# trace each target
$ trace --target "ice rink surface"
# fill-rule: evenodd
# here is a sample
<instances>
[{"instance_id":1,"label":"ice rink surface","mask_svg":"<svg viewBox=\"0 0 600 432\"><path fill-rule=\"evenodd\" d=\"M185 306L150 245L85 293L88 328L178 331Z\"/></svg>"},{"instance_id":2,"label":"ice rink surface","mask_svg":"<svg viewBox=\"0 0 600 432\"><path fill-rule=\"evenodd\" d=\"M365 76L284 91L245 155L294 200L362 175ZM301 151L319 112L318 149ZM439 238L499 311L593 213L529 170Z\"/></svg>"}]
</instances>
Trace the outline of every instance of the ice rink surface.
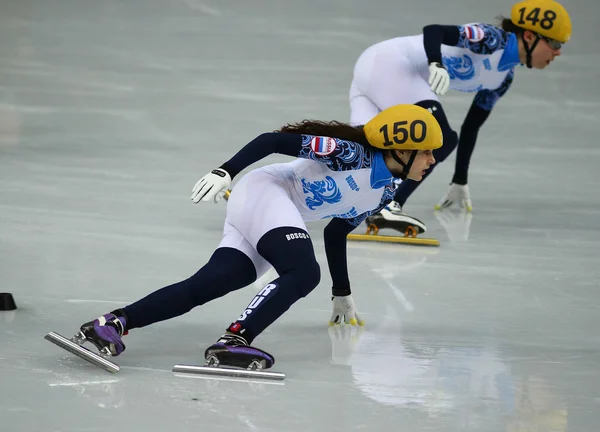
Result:
<instances>
[{"instance_id":1,"label":"ice rink surface","mask_svg":"<svg viewBox=\"0 0 600 432\"><path fill-rule=\"evenodd\" d=\"M0 5L0 290L14 293L19 310L0 313L0 429L13 432L46 431L382 431L597 432L600 416L600 227L600 125L600 32L597 27L600 5L596 0L565 0L575 28L562 56L543 72L518 68L512 89L499 103L480 134L469 177L474 209L472 220L456 213L434 214L431 210L446 190L453 171L454 155L411 197L404 210L428 223L428 234L442 241L439 248L354 243L348 248L353 294L367 325L360 332L345 327L328 330L330 279L326 271L319 287L258 338L257 345L276 355L275 370L288 374L283 384L179 377L170 372L175 363L201 363L204 350L244 308L259 287L254 285L168 322L130 332L118 375L107 374L42 339L51 330L70 336L84 322L191 275L206 262L220 238L226 204L194 205L189 198L193 184L258 134L304 118L348 120L348 92L355 58L370 44L388 38L419 33L424 25L492 22L499 13L509 14L511 1L376 0L230 1L4 0ZM451 92L442 99L454 128L458 130L473 95ZM325 265L321 223L309 225L320 261ZM275 155L256 165L287 159Z\"/></svg>"}]
</instances>

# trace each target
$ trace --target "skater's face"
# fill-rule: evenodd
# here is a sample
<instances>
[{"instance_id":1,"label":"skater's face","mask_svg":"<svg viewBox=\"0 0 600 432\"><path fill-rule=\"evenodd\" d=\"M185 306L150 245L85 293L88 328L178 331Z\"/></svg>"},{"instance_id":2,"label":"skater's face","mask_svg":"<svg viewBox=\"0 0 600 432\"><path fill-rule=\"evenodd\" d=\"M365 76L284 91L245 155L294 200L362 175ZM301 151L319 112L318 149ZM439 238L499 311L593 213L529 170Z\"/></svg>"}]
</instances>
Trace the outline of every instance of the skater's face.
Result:
<instances>
[{"instance_id":1,"label":"skater's face","mask_svg":"<svg viewBox=\"0 0 600 432\"><path fill-rule=\"evenodd\" d=\"M561 48L556 46L560 45L555 41L542 37L541 36L532 54L532 58L531 63L533 68L539 69L543 69L549 65L556 57L561 55ZM526 30L524 37L530 47L532 45L538 36L534 33ZM525 64L526 60L526 56L520 60ZM523 56L526 54L523 50Z\"/></svg>"},{"instance_id":2,"label":"skater's face","mask_svg":"<svg viewBox=\"0 0 600 432\"><path fill-rule=\"evenodd\" d=\"M435 163L435 159L431 150L425 150L423 151L418 151L417 156L416 156L408 174L406 178L416 181L420 181L423 177L428 169Z\"/></svg>"},{"instance_id":3,"label":"skater's face","mask_svg":"<svg viewBox=\"0 0 600 432\"><path fill-rule=\"evenodd\" d=\"M425 173L435 162L435 159L431 150L418 151L418 152L410 168L410 170L406 178L417 181L421 181ZM412 151L402 151L396 150L397 154L405 164L409 163ZM395 165L393 172L402 172L403 167L391 158L390 159Z\"/></svg>"}]
</instances>

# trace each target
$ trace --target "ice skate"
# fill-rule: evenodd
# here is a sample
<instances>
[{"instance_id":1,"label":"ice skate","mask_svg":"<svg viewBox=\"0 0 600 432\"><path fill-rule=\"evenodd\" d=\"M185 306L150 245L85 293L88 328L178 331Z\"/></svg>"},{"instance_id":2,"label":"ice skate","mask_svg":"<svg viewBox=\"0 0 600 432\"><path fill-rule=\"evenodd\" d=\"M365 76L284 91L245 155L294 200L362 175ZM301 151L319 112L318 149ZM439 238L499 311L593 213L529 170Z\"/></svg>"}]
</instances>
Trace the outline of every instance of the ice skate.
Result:
<instances>
[{"instance_id":1,"label":"ice skate","mask_svg":"<svg viewBox=\"0 0 600 432\"><path fill-rule=\"evenodd\" d=\"M274 358L269 354L257 348L249 346L243 337L234 334L226 333L214 344L209 347L205 352L206 365L217 367L221 365L227 367L233 367L251 370L258 370L269 369L274 363Z\"/></svg>"},{"instance_id":2,"label":"ice skate","mask_svg":"<svg viewBox=\"0 0 600 432\"><path fill-rule=\"evenodd\" d=\"M114 373L119 371L120 367L113 362L109 360L112 356L117 356L125 350L125 346L121 338L125 332L125 318L117 316L111 313L102 316L81 326L79 331L70 340L55 332L51 332L45 336L45 339L91 363L109 372ZM95 353L82 345L87 342L93 344L99 353Z\"/></svg>"},{"instance_id":3,"label":"ice skate","mask_svg":"<svg viewBox=\"0 0 600 432\"><path fill-rule=\"evenodd\" d=\"M382 209L380 213L369 216L366 220L367 229L365 234L349 234L347 238L350 240L371 241L399 243L422 245L439 246L439 241L432 238L423 238L418 236L426 231L426 225L421 221L404 213L400 204L394 201ZM379 235L380 229L392 229L403 234L401 235Z\"/></svg>"},{"instance_id":4,"label":"ice skate","mask_svg":"<svg viewBox=\"0 0 600 432\"><path fill-rule=\"evenodd\" d=\"M226 333L217 342L206 349L205 354L205 362L204 366L175 365L172 371L178 373L191 373L243 378L260 378L276 380L283 380L286 376L280 373L265 371L272 367L275 361L273 356L266 352L255 347L249 346L244 338L232 333Z\"/></svg>"},{"instance_id":5,"label":"ice skate","mask_svg":"<svg viewBox=\"0 0 600 432\"><path fill-rule=\"evenodd\" d=\"M388 228L396 230L405 235L416 235L426 232L426 225L421 221L404 213L401 205L397 201L392 201L378 213L367 218L366 223L368 225L373 225L380 229Z\"/></svg>"}]
</instances>

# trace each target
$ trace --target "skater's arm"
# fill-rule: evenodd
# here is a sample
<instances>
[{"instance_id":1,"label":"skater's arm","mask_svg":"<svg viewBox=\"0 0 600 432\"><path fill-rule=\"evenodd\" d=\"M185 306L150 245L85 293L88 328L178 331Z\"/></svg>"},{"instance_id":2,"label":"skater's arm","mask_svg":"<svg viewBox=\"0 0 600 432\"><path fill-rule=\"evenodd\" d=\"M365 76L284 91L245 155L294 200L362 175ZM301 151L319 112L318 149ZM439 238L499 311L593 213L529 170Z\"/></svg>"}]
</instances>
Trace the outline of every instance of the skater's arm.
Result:
<instances>
[{"instance_id":1,"label":"skater's arm","mask_svg":"<svg viewBox=\"0 0 600 432\"><path fill-rule=\"evenodd\" d=\"M298 134L271 132L273 133L264 133L260 135L246 145L235 155L229 160L219 167L226 171L233 178L243 170L254 163L272 154L282 154L297 157L303 148L303 135Z\"/></svg>"},{"instance_id":2,"label":"skater's arm","mask_svg":"<svg viewBox=\"0 0 600 432\"><path fill-rule=\"evenodd\" d=\"M466 185L468 182L468 170L471 158L477 139L479 130L488 118L493 107L496 103L506 92L512 83L513 77L512 70L507 76L502 84L498 89L492 90L482 90L477 93L469 110L461 128L457 152L455 172L452 182L461 185Z\"/></svg>"},{"instance_id":3,"label":"skater's arm","mask_svg":"<svg viewBox=\"0 0 600 432\"><path fill-rule=\"evenodd\" d=\"M324 236L325 250L329 269L333 284L332 290L334 295L346 295L350 294L350 285L347 264L347 251L346 238L349 233L357 227L350 224L347 219L333 218L329 224L324 228Z\"/></svg>"},{"instance_id":4,"label":"skater's arm","mask_svg":"<svg viewBox=\"0 0 600 432\"><path fill-rule=\"evenodd\" d=\"M438 63L442 63L441 47L442 44L452 46L457 46L460 34L458 26L433 24L423 27L423 41L425 50L429 63L437 62Z\"/></svg>"},{"instance_id":5,"label":"skater's arm","mask_svg":"<svg viewBox=\"0 0 600 432\"><path fill-rule=\"evenodd\" d=\"M380 204L376 209L364 213L356 217L348 219L337 218L333 218L324 231L324 237L325 249L329 268L333 284L333 295L346 295L350 294L350 284L348 275L346 246L347 236L351 232L371 215L380 212L391 200L391 198L383 198Z\"/></svg>"},{"instance_id":6,"label":"skater's arm","mask_svg":"<svg viewBox=\"0 0 600 432\"><path fill-rule=\"evenodd\" d=\"M490 54L499 49L504 49L509 39L508 33L497 27L487 24L474 24L462 26L444 25L436 25L429 25L423 28L423 41L425 50L429 63L435 62L442 63L441 45L455 46L468 49L473 52L479 54Z\"/></svg>"},{"instance_id":7,"label":"skater's arm","mask_svg":"<svg viewBox=\"0 0 600 432\"><path fill-rule=\"evenodd\" d=\"M273 132L262 134L246 145L234 156L219 167L228 173L233 178L247 167L271 154L282 154L295 157L309 159L323 163L335 171L341 171L362 168L359 161L366 161L370 158L364 156L366 149L358 143L336 138L291 133ZM349 158L348 155L355 155Z\"/></svg>"},{"instance_id":8,"label":"skater's arm","mask_svg":"<svg viewBox=\"0 0 600 432\"><path fill-rule=\"evenodd\" d=\"M452 182L456 184L463 185L467 185L468 169L470 161L476 142L479 130L490 114L490 111L484 110L475 103L473 103L469 110L461 128L457 152L455 171Z\"/></svg>"}]
</instances>

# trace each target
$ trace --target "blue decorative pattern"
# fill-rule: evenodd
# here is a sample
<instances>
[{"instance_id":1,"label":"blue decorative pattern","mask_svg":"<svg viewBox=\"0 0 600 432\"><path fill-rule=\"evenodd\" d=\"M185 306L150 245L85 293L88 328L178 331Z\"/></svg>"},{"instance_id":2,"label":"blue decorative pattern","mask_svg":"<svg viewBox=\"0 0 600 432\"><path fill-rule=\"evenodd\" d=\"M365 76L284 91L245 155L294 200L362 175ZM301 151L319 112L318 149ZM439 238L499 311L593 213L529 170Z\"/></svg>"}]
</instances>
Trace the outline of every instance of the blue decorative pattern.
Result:
<instances>
[{"instance_id":1,"label":"blue decorative pattern","mask_svg":"<svg viewBox=\"0 0 600 432\"><path fill-rule=\"evenodd\" d=\"M353 218L358 216L358 212L355 207L352 207L349 211L343 214L334 214L326 216L325 215L322 219L332 218L345 219Z\"/></svg>"},{"instance_id":2,"label":"blue decorative pattern","mask_svg":"<svg viewBox=\"0 0 600 432\"><path fill-rule=\"evenodd\" d=\"M315 182L309 182L304 179L301 179L304 194L310 195L312 196L308 196L305 201L308 208L312 210L326 203L336 203L341 201L342 195L340 190L337 184L333 178L329 176L326 176L325 180L313 181Z\"/></svg>"},{"instance_id":3,"label":"blue decorative pattern","mask_svg":"<svg viewBox=\"0 0 600 432\"><path fill-rule=\"evenodd\" d=\"M370 211L368 211L356 217L346 219L349 224L355 227L359 226L366 218L372 215L381 211L385 206L391 202L395 193L397 186L392 183L385 187L380 203L378 207Z\"/></svg>"},{"instance_id":4,"label":"blue decorative pattern","mask_svg":"<svg viewBox=\"0 0 600 432\"><path fill-rule=\"evenodd\" d=\"M475 68L474 68L472 59L467 55L465 55L458 57L443 57L443 63L446 68L451 79L468 80L474 77L475 73Z\"/></svg>"},{"instance_id":5,"label":"blue decorative pattern","mask_svg":"<svg viewBox=\"0 0 600 432\"><path fill-rule=\"evenodd\" d=\"M475 24L484 31L484 35L483 39L477 42L470 41L467 37L467 33L465 30L465 26L458 26L460 34L457 46L460 47L466 48L477 54L491 54L500 49L503 49L506 45L508 41L508 36L509 34L500 28L487 24Z\"/></svg>"},{"instance_id":6,"label":"blue decorative pattern","mask_svg":"<svg viewBox=\"0 0 600 432\"><path fill-rule=\"evenodd\" d=\"M513 81L514 77L514 69L509 72L504 80L501 85L497 89L491 90L482 90L478 92L475 96L474 101L476 105L487 111L491 111L498 100L507 92L511 85Z\"/></svg>"},{"instance_id":7,"label":"blue decorative pattern","mask_svg":"<svg viewBox=\"0 0 600 432\"><path fill-rule=\"evenodd\" d=\"M298 157L317 161L324 164L333 171L338 171L357 170L363 168L370 168L372 160L372 151L366 149L361 145L355 142L334 138L336 145L336 149L331 153L327 155L318 155L312 151L310 144L314 136L310 135L302 135L302 143L303 147L298 156Z\"/></svg>"}]
</instances>

